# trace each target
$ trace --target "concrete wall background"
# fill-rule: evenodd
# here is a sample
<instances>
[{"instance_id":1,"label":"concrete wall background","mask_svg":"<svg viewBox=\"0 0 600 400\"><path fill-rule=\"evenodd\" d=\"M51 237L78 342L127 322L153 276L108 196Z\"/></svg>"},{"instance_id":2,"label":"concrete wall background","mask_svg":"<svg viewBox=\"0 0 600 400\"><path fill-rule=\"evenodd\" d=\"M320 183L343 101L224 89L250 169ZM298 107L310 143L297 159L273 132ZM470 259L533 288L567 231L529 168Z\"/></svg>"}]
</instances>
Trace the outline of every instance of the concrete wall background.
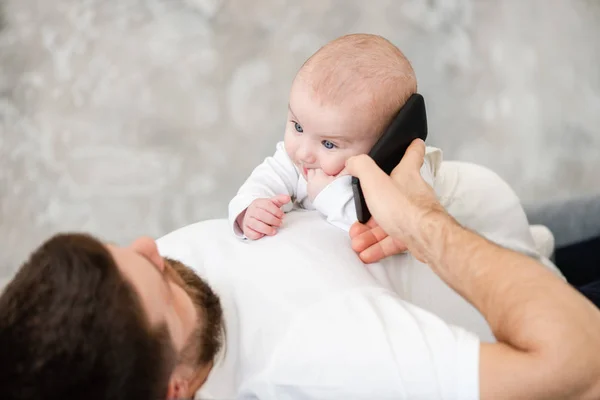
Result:
<instances>
[{"instance_id":1,"label":"concrete wall background","mask_svg":"<svg viewBox=\"0 0 600 400\"><path fill-rule=\"evenodd\" d=\"M302 2L283 0L1 0L0 61L0 276L9 276L36 245L57 231L85 230L122 244L141 234L156 236L198 220L225 216L228 200L257 163L273 152L275 142L282 137L289 86L296 71L305 59L327 41L350 32L380 33L397 44L413 62L421 90L427 101L431 143L444 149L446 158L472 161L488 166L503 176L526 202L600 192L600 16L600 2L593 0L491 0L307 0Z\"/></svg>"}]
</instances>

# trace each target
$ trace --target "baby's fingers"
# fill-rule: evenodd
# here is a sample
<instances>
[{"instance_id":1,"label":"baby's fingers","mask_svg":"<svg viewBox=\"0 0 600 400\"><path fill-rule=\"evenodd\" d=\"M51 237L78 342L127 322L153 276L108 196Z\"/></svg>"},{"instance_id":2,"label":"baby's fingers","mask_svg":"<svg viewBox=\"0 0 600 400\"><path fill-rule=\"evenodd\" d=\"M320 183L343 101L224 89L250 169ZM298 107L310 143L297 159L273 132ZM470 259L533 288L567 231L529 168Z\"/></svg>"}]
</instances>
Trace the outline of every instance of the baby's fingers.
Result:
<instances>
[{"instance_id":1,"label":"baby's fingers","mask_svg":"<svg viewBox=\"0 0 600 400\"><path fill-rule=\"evenodd\" d=\"M245 226L243 230L245 236L249 239L253 240L257 240L261 238L265 235L256 231L252 229L247 226Z\"/></svg>"},{"instance_id":2,"label":"baby's fingers","mask_svg":"<svg viewBox=\"0 0 600 400\"><path fill-rule=\"evenodd\" d=\"M257 220L274 227L279 227L282 223L283 212L279 208L275 208L275 210L267 210L258 208L253 215ZM280 215L280 216L273 215L278 211L280 212L276 213Z\"/></svg>"},{"instance_id":3,"label":"baby's fingers","mask_svg":"<svg viewBox=\"0 0 600 400\"><path fill-rule=\"evenodd\" d=\"M254 216L251 216L246 223L246 227L247 227L261 234L272 236L277 232L275 228L260 220Z\"/></svg>"},{"instance_id":4,"label":"baby's fingers","mask_svg":"<svg viewBox=\"0 0 600 400\"><path fill-rule=\"evenodd\" d=\"M270 200L260 204L257 211L263 211L270 214L274 217L278 219L282 219L284 215L284 213L282 209L275 203Z\"/></svg>"}]
</instances>

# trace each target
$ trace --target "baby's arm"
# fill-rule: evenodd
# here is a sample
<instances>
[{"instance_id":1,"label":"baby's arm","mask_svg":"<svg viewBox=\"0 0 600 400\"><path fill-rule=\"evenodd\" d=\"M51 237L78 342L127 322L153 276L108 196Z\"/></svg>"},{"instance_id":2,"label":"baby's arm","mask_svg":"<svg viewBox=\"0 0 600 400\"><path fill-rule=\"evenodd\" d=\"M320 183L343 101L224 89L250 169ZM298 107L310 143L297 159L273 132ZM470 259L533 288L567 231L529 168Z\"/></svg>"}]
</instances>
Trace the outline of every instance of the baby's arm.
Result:
<instances>
[{"instance_id":1,"label":"baby's arm","mask_svg":"<svg viewBox=\"0 0 600 400\"><path fill-rule=\"evenodd\" d=\"M237 237L257 239L267 234L272 234L282 217L281 206L287 213L292 207L290 201L295 195L299 175L292 161L286 152L282 141L276 145L276 151L274 155L266 158L264 162L254 169L250 176L239 189L237 195L229 202L229 223Z\"/></svg>"}]
</instances>

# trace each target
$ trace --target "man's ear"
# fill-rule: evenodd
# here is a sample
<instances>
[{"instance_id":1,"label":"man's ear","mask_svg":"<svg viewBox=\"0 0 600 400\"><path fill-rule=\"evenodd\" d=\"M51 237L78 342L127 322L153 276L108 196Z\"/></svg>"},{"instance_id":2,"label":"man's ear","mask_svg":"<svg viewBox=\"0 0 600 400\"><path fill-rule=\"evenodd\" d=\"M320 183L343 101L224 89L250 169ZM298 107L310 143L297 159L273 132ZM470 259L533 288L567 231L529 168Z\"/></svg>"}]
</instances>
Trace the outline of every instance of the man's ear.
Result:
<instances>
[{"instance_id":1,"label":"man's ear","mask_svg":"<svg viewBox=\"0 0 600 400\"><path fill-rule=\"evenodd\" d=\"M188 380L174 374L171 378L169 382L168 390L167 395L167 400L176 400L189 399L192 397L188 397Z\"/></svg>"},{"instance_id":2,"label":"man's ear","mask_svg":"<svg viewBox=\"0 0 600 400\"><path fill-rule=\"evenodd\" d=\"M190 396L194 396L195 394L206 381L211 371L213 366L213 362L212 361L204 366L200 367L193 373L192 377L188 381L188 388L191 392Z\"/></svg>"}]
</instances>

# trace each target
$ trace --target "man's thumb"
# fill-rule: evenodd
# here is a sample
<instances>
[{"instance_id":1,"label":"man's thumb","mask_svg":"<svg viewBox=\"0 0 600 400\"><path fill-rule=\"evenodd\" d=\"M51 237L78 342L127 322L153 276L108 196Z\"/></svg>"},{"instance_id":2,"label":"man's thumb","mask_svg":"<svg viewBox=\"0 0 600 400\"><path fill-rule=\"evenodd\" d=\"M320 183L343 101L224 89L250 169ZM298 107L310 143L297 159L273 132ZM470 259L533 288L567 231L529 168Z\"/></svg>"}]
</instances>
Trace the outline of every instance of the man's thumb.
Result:
<instances>
[{"instance_id":1,"label":"man's thumb","mask_svg":"<svg viewBox=\"0 0 600 400\"><path fill-rule=\"evenodd\" d=\"M283 194L275 196L271 199L274 202L277 207L280 207L290 202L291 199L289 195Z\"/></svg>"},{"instance_id":2,"label":"man's thumb","mask_svg":"<svg viewBox=\"0 0 600 400\"><path fill-rule=\"evenodd\" d=\"M378 168L372 158L365 154L355 156L351 157L346 161L345 169L344 167L345 172L360 179L366 174L371 174L373 170Z\"/></svg>"},{"instance_id":3,"label":"man's thumb","mask_svg":"<svg viewBox=\"0 0 600 400\"><path fill-rule=\"evenodd\" d=\"M390 175L393 179L397 175L403 173L400 171L413 171L418 172L423 164L426 151L426 147L424 141L420 139L415 139L409 146L406 151L405 154L400 162L394 169Z\"/></svg>"},{"instance_id":4,"label":"man's thumb","mask_svg":"<svg viewBox=\"0 0 600 400\"><path fill-rule=\"evenodd\" d=\"M349 158L346 163L346 168L349 174L358 178L360 181L362 189L368 204L378 198L393 198L398 194L394 192L397 190L390 176L378 167L371 157L363 154Z\"/></svg>"},{"instance_id":5,"label":"man's thumb","mask_svg":"<svg viewBox=\"0 0 600 400\"><path fill-rule=\"evenodd\" d=\"M346 172L351 175L357 177L361 182L361 186L365 187L365 184L371 186L376 186L382 183L390 180L389 176L385 174L374 161L372 158L367 155L363 154L349 158L346 163Z\"/></svg>"}]
</instances>

